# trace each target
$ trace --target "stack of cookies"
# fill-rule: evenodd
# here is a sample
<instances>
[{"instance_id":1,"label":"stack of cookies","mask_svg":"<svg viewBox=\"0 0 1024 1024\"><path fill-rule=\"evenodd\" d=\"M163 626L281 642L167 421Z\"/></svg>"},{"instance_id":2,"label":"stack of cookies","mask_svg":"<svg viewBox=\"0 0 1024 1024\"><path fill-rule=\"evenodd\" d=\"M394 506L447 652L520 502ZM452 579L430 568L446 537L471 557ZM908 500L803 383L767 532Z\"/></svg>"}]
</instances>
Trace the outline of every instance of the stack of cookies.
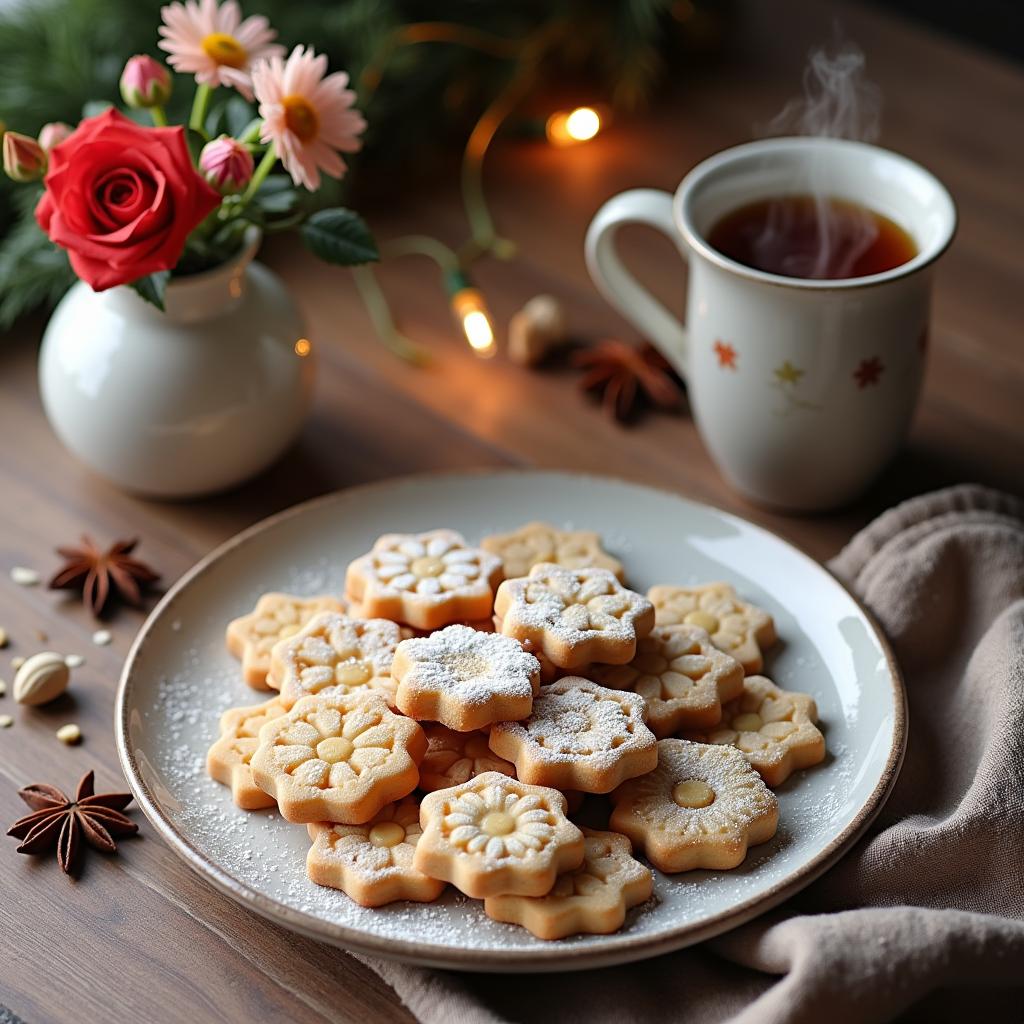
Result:
<instances>
[{"instance_id":1,"label":"stack of cookies","mask_svg":"<svg viewBox=\"0 0 1024 1024\"><path fill-rule=\"evenodd\" d=\"M594 533L532 523L472 547L454 530L385 535L348 566L344 597L265 594L252 613L230 623L226 639L250 687L277 692L263 704L226 711L208 758L210 776L229 787L239 808L277 808L284 819L306 826L311 842L305 868L313 882L340 889L362 906L437 899L447 884L478 900L492 919L521 925L542 939L616 931L631 908L652 896L652 873L636 854L662 872L733 868L777 831L778 803L771 788L825 757L813 698L782 690L762 675L762 651L776 640L772 619L724 584L655 586L644 596L625 587L623 570ZM601 829L576 824L585 801L588 821Z\"/></svg>"}]
</instances>

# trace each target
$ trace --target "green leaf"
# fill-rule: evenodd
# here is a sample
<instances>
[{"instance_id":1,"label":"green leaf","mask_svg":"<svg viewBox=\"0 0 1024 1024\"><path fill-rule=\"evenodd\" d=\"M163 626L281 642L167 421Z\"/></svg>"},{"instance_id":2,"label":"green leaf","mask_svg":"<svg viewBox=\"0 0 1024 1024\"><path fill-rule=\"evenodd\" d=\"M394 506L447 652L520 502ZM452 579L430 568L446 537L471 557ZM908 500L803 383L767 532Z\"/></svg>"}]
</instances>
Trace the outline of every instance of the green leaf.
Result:
<instances>
[{"instance_id":1,"label":"green leaf","mask_svg":"<svg viewBox=\"0 0 1024 1024\"><path fill-rule=\"evenodd\" d=\"M303 239L309 249L317 256L326 262L343 266L355 266L379 260L379 251L368 227L359 215L345 208L332 208L318 211L311 216L301 229Z\"/></svg>"},{"instance_id":2,"label":"green leaf","mask_svg":"<svg viewBox=\"0 0 1024 1024\"><path fill-rule=\"evenodd\" d=\"M300 193L296 189L292 188L268 191L262 188L256 193L255 202L264 213L271 214L284 214L292 211L301 199Z\"/></svg>"},{"instance_id":3,"label":"green leaf","mask_svg":"<svg viewBox=\"0 0 1024 1024\"><path fill-rule=\"evenodd\" d=\"M144 300L157 308L162 312L165 308L164 299L166 288L170 275L170 271L158 271L130 283L130 287Z\"/></svg>"}]
</instances>

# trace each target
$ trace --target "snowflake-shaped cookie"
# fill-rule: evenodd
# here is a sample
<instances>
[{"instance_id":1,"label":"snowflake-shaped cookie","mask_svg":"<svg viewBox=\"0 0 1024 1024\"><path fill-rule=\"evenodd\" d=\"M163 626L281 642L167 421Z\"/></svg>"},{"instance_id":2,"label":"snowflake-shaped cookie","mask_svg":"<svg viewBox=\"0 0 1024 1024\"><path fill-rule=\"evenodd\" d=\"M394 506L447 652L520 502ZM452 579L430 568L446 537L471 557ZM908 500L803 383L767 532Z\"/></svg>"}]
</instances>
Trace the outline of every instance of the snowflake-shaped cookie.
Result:
<instances>
[{"instance_id":1,"label":"snowflake-shaped cookie","mask_svg":"<svg viewBox=\"0 0 1024 1024\"><path fill-rule=\"evenodd\" d=\"M552 563L534 565L527 577L507 580L499 587L495 603L495 615L500 619L502 632L521 641L530 641L557 667L574 670L591 662L622 664L631 660L635 654L637 638L646 635L654 625L654 609L646 598L623 587L611 571L595 568L567 569Z\"/></svg>"},{"instance_id":2,"label":"snowflake-shaped cookie","mask_svg":"<svg viewBox=\"0 0 1024 1024\"><path fill-rule=\"evenodd\" d=\"M740 752L731 747L702 744L680 739L665 739L658 742L659 760L657 768L647 775L627 781L612 794L614 806L609 828L630 838L654 866L669 874L698 868L731 869L742 863L749 847L773 838L778 824L778 804L776 798Z\"/></svg>"},{"instance_id":3,"label":"snowflake-shaped cookie","mask_svg":"<svg viewBox=\"0 0 1024 1024\"><path fill-rule=\"evenodd\" d=\"M759 672L763 666L763 651L776 642L776 632L772 617L761 609L740 599L731 585L724 583L711 583L706 585L687 587L668 585L653 586L647 593L656 610L656 620L659 625L691 624L706 629L716 647L737 659L748 674Z\"/></svg>"},{"instance_id":4,"label":"snowflake-shaped cookie","mask_svg":"<svg viewBox=\"0 0 1024 1024\"><path fill-rule=\"evenodd\" d=\"M512 764L491 751L486 732L458 732L436 723L428 723L424 727L428 743L427 752L420 766L419 788L427 793L461 784L485 772L499 772L510 777L515 777L515 769Z\"/></svg>"},{"instance_id":5,"label":"snowflake-shaped cookie","mask_svg":"<svg viewBox=\"0 0 1024 1024\"><path fill-rule=\"evenodd\" d=\"M561 530L548 523L530 522L509 533L490 535L482 539L481 547L501 557L505 578L525 577L534 565L545 562L552 563L571 569L590 567L607 569L623 580L622 564L603 550L600 536L596 532L581 530Z\"/></svg>"},{"instance_id":6,"label":"snowflake-shaped cookie","mask_svg":"<svg viewBox=\"0 0 1024 1024\"><path fill-rule=\"evenodd\" d=\"M306 864L308 878L317 884L343 890L354 902L367 907L375 907L401 900L428 902L435 900L445 888L445 882L427 877L413 867L414 848L423 832L419 822L419 803L410 796L400 802L386 806L370 821L361 825L314 823L307 826L313 844L308 853Z\"/></svg>"},{"instance_id":7,"label":"snowflake-shaped cookie","mask_svg":"<svg viewBox=\"0 0 1024 1024\"><path fill-rule=\"evenodd\" d=\"M636 694L608 689L584 678L567 676L545 688L535 701L531 716L523 722L503 722L493 726L489 734L490 749L515 764L517 777L527 783L592 793L608 793L625 780L653 770L658 760L655 736L644 723L644 699Z\"/></svg>"},{"instance_id":8,"label":"snowflake-shaped cookie","mask_svg":"<svg viewBox=\"0 0 1024 1024\"><path fill-rule=\"evenodd\" d=\"M518 641L497 633L483 633L462 625L452 625L427 637L404 640L398 645L392 670L397 686L395 705L402 713L416 719L437 721L461 732L476 730L499 721L524 718L529 715L540 684L540 666L536 658L525 652Z\"/></svg>"},{"instance_id":9,"label":"snowflake-shaped cookie","mask_svg":"<svg viewBox=\"0 0 1024 1024\"><path fill-rule=\"evenodd\" d=\"M618 689L629 689L641 695L647 702L647 723L658 738L671 735L681 729L701 729L717 725L721 718L723 702L733 699L742 691L743 669L737 661L714 646L705 630L693 625L655 626L648 636L638 642L636 655L628 665L618 666L593 665L588 671L588 676L603 685Z\"/></svg>"},{"instance_id":10,"label":"snowflake-shaped cookie","mask_svg":"<svg viewBox=\"0 0 1024 1024\"><path fill-rule=\"evenodd\" d=\"M418 765L426 751L426 738L418 723L393 713L381 697L351 693L306 697L298 701L287 714L266 724L260 731L258 747L250 762L256 784L276 799L282 815L288 821L303 823L325 821L356 825L368 821L387 804L408 795L418 784Z\"/></svg>"},{"instance_id":11,"label":"snowflake-shaped cookie","mask_svg":"<svg viewBox=\"0 0 1024 1024\"><path fill-rule=\"evenodd\" d=\"M501 894L542 895L550 890L560 872L578 867L583 861L584 843L581 831L565 817L566 801L562 794L550 788L527 785L496 772L487 772L458 786L428 794L421 804L421 823L425 831L416 848L414 867L430 876L450 882L467 895L478 898Z\"/></svg>"},{"instance_id":12,"label":"snowflake-shaped cookie","mask_svg":"<svg viewBox=\"0 0 1024 1024\"><path fill-rule=\"evenodd\" d=\"M304 696L357 692L376 694L393 703L394 685L391 676L392 661L400 639L398 624L382 619L354 619L331 611L317 614L294 636L275 645L268 681L280 691L281 699L289 706Z\"/></svg>"},{"instance_id":13,"label":"snowflake-shaped cookie","mask_svg":"<svg viewBox=\"0 0 1024 1024\"><path fill-rule=\"evenodd\" d=\"M276 643L296 634L315 614L323 611L346 612L346 603L328 595L305 598L282 593L266 593L259 598L253 612L233 620L227 627L226 640L230 653L241 660L243 678L252 688L265 690L274 688L266 680L271 666L271 652Z\"/></svg>"},{"instance_id":14,"label":"snowflake-shaped cookie","mask_svg":"<svg viewBox=\"0 0 1024 1024\"><path fill-rule=\"evenodd\" d=\"M484 902L485 913L494 920L521 925L539 939L553 940L580 933L607 934L617 931L623 924L628 909L649 900L652 892L652 872L632 857L630 841L622 835L584 828L585 851L583 864L578 868L560 875L549 893L539 897L504 895L487 897Z\"/></svg>"},{"instance_id":15,"label":"snowflake-shaped cookie","mask_svg":"<svg viewBox=\"0 0 1024 1024\"><path fill-rule=\"evenodd\" d=\"M686 738L714 744L729 744L740 750L769 786L778 787L795 771L820 763L825 757L824 737L816 726L818 715L814 699L806 694L782 690L767 678L755 675L745 678L742 695L724 706L722 720L716 728L707 732L686 734Z\"/></svg>"},{"instance_id":16,"label":"snowflake-shaped cookie","mask_svg":"<svg viewBox=\"0 0 1024 1024\"><path fill-rule=\"evenodd\" d=\"M495 589L501 578L501 562L495 555L478 548L469 547L461 535L449 529L439 529L420 534L387 534L378 539L370 552L349 564L346 577L347 598L359 604L364 615L389 619L423 630L433 630L452 623L487 618L491 613Z\"/></svg>"},{"instance_id":17,"label":"snowflake-shaped cookie","mask_svg":"<svg viewBox=\"0 0 1024 1024\"><path fill-rule=\"evenodd\" d=\"M220 737L209 749L207 757L207 773L216 781L231 787L234 803L244 810L254 810L275 806L275 800L256 785L253 778L250 763L258 745L258 734L263 725L285 714L288 708L276 697L259 705L229 709L222 716L220 722Z\"/></svg>"}]
</instances>

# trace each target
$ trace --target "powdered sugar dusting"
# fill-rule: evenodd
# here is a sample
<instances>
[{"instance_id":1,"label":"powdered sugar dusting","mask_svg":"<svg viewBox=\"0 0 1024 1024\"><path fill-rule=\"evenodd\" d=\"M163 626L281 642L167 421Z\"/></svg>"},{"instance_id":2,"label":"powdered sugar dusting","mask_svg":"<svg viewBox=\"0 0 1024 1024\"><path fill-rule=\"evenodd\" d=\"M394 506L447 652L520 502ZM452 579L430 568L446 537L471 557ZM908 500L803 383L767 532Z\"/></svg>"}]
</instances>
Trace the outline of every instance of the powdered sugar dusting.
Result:
<instances>
[{"instance_id":1,"label":"powdered sugar dusting","mask_svg":"<svg viewBox=\"0 0 1024 1024\"><path fill-rule=\"evenodd\" d=\"M312 917L309 927L344 928L354 933L400 943L421 943L424 955L438 958L466 949L497 957L513 951L541 951L555 967L564 955L603 948L623 937L661 936L755 898L823 852L860 809L877 781L893 736L891 689L878 644L856 604L805 559L743 522L660 493L610 481L548 474L513 473L400 481L386 487L350 491L277 524L228 554L173 598L151 630L134 664L126 720L139 769L159 809L202 855L251 891ZM624 558L631 585L640 590L659 582L691 584L720 579L731 582L741 596L773 614L783 643L770 653L765 673L782 686L816 696L829 749L825 764L793 777L778 790L781 823L773 841L753 848L739 868L726 872L697 871L671 877L655 871L655 897L630 912L621 933L611 936L577 936L547 944L518 927L490 921L479 904L449 888L435 904L400 903L377 909L360 908L340 892L313 884L303 868L310 842L303 827L286 823L273 811L246 812L234 807L229 789L206 777L205 756L224 709L253 703L252 691L240 679L238 665L223 648L226 621L250 611L261 593L275 589L297 594L343 593L344 569L383 529L412 532L431 522L448 522L471 539L537 518L599 530L613 552Z\"/></svg>"},{"instance_id":2,"label":"powdered sugar dusting","mask_svg":"<svg viewBox=\"0 0 1024 1024\"><path fill-rule=\"evenodd\" d=\"M542 631L569 647L576 647L593 639L596 635L609 640L619 639L625 642L635 639L635 623L638 617L651 610L650 602L641 595L623 587L610 571L596 568L567 569L552 563L540 563L532 568L529 577L504 581L499 590L499 601L495 608L506 629L522 627Z\"/></svg>"},{"instance_id":3,"label":"powdered sugar dusting","mask_svg":"<svg viewBox=\"0 0 1024 1024\"><path fill-rule=\"evenodd\" d=\"M566 677L546 687L536 701L530 718L522 722L502 723L493 727L492 732L503 733L525 745L532 760L544 763L574 763L600 769L613 767L629 751L654 745L654 737L643 723L644 701L635 694L610 690L579 677Z\"/></svg>"},{"instance_id":4,"label":"powdered sugar dusting","mask_svg":"<svg viewBox=\"0 0 1024 1024\"><path fill-rule=\"evenodd\" d=\"M403 655L411 664L402 681L404 685L450 694L463 702L480 705L489 703L495 696L514 697L533 697L531 678L540 672L540 662L515 640L497 633L485 633L463 625L452 625L427 637L404 640L401 645Z\"/></svg>"}]
</instances>

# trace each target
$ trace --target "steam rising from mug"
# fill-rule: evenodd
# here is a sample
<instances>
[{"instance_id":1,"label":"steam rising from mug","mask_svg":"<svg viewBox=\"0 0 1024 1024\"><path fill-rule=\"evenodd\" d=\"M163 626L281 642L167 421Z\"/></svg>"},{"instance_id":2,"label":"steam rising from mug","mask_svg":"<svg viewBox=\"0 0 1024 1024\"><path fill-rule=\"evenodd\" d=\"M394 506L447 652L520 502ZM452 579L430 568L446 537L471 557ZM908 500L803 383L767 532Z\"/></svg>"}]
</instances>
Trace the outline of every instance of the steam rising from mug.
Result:
<instances>
[{"instance_id":1,"label":"steam rising from mug","mask_svg":"<svg viewBox=\"0 0 1024 1024\"><path fill-rule=\"evenodd\" d=\"M824 46L811 51L803 77L803 95L789 101L780 113L765 126L764 135L798 135L841 138L873 143L878 138L882 100L880 88L864 78L865 55L854 43L842 41L831 52ZM878 233L877 223L868 211L856 206L835 204L819 165L813 161L808 167L804 188L814 199L814 223L811 227L813 245L795 249L784 258L791 262L787 270L795 276L820 279L849 277L858 258L872 245ZM800 234L806 234L807 225L794 224L794 205L775 203L756 246L771 252Z\"/></svg>"}]
</instances>

